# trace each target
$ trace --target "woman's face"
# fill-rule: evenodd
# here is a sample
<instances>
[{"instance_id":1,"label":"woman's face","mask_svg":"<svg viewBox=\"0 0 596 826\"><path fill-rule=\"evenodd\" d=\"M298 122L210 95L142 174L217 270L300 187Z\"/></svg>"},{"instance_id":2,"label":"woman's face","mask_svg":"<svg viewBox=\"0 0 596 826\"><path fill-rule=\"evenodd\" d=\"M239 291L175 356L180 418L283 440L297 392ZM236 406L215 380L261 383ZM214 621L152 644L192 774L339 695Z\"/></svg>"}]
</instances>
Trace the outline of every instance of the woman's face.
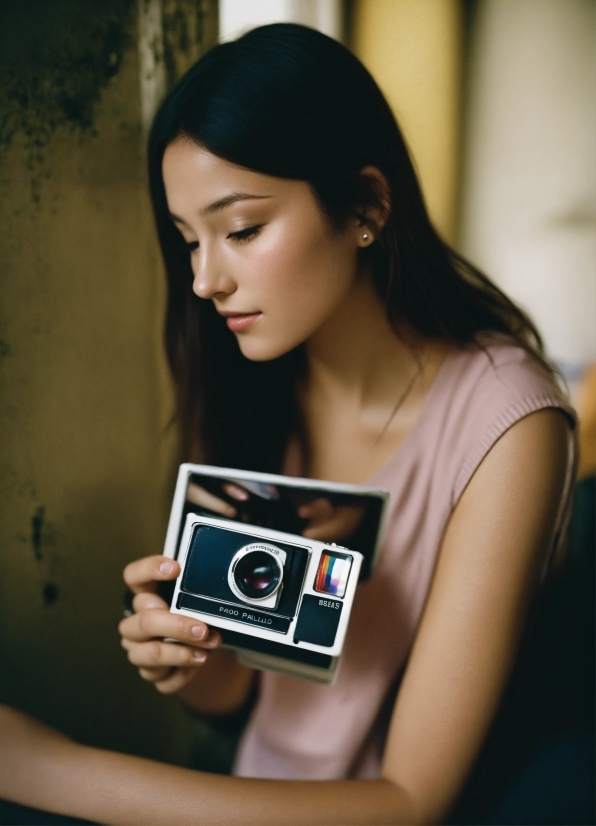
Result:
<instances>
[{"instance_id":1,"label":"woman's face","mask_svg":"<svg viewBox=\"0 0 596 826\"><path fill-rule=\"evenodd\" d=\"M236 166L185 140L177 140L167 147L163 161L163 175L168 205L172 218L188 245L194 278L193 289L197 296L212 301L234 334L245 357L257 361L274 359L306 341L330 319L350 292L357 274L357 254L363 231L354 218L342 233L332 229L307 183L268 176Z\"/></svg>"}]
</instances>

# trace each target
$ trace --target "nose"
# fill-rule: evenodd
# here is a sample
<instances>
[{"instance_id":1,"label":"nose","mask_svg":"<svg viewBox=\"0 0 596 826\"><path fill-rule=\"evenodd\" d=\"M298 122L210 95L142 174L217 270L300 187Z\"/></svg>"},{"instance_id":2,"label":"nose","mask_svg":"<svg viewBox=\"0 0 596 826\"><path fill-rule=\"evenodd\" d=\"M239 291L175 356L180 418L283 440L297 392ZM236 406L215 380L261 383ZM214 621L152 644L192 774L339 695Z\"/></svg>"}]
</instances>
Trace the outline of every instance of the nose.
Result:
<instances>
[{"instance_id":1,"label":"nose","mask_svg":"<svg viewBox=\"0 0 596 826\"><path fill-rule=\"evenodd\" d=\"M195 251L191 258L191 264L193 272L193 291L199 298L211 299L217 296L228 296L236 291L237 285L234 279L226 270L217 256L216 251L207 244L202 244L200 248Z\"/></svg>"}]
</instances>

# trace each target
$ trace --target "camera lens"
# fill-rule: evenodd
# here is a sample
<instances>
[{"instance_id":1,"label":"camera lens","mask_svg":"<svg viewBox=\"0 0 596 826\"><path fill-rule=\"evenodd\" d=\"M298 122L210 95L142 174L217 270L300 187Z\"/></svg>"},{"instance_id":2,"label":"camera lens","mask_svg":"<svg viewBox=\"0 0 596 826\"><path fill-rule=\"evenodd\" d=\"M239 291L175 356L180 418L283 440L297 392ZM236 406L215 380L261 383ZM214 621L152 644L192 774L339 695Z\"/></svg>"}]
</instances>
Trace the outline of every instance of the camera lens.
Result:
<instances>
[{"instance_id":1,"label":"camera lens","mask_svg":"<svg viewBox=\"0 0 596 826\"><path fill-rule=\"evenodd\" d=\"M260 551L255 551L247 554L238 561L234 569L234 580L240 592L250 599L259 599L264 598L272 594L280 584L282 573L278 560L271 554Z\"/></svg>"}]
</instances>

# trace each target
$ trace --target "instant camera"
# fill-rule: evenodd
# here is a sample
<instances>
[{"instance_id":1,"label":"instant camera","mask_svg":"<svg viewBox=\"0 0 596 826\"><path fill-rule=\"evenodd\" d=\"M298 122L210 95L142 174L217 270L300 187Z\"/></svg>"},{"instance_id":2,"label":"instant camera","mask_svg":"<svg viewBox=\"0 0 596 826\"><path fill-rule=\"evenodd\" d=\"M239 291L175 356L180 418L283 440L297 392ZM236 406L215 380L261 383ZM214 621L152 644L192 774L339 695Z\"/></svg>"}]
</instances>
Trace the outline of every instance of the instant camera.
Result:
<instances>
[{"instance_id":1,"label":"instant camera","mask_svg":"<svg viewBox=\"0 0 596 826\"><path fill-rule=\"evenodd\" d=\"M185 464L180 468L164 554L179 561L181 568L171 601L171 611L201 620L221 633L224 646L235 649L240 660L253 668L274 671L323 683L332 683L344 642L357 583L372 572L382 537L389 493L376 489L236 470ZM317 540L302 536L310 521L300 516L302 505L321 501L330 515L330 533ZM233 506L234 517L222 518L221 511L225 504ZM229 494L231 484L243 492L241 501Z\"/></svg>"}]
</instances>

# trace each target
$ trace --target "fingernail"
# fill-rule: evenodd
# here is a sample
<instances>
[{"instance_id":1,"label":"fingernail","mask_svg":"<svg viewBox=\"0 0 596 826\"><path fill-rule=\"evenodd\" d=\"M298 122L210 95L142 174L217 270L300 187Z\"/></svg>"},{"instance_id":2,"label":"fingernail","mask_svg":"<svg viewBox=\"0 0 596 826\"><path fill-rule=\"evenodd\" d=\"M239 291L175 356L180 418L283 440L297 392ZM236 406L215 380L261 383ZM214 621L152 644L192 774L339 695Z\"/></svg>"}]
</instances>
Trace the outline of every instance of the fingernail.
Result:
<instances>
[{"instance_id":1,"label":"fingernail","mask_svg":"<svg viewBox=\"0 0 596 826\"><path fill-rule=\"evenodd\" d=\"M206 636L207 632L206 626L202 625L196 625L191 628L191 632L192 636L198 639L202 639Z\"/></svg>"},{"instance_id":2,"label":"fingernail","mask_svg":"<svg viewBox=\"0 0 596 826\"><path fill-rule=\"evenodd\" d=\"M159 569L161 573L167 574L172 572L173 568L174 567L172 562L164 562L160 564L160 568Z\"/></svg>"},{"instance_id":3,"label":"fingernail","mask_svg":"<svg viewBox=\"0 0 596 826\"><path fill-rule=\"evenodd\" d=\"M198 661L203 662L206 658L206 653L202 651L196 650L193 653L193 657Z\"/></svg>"},{"instance_id":4,"label":"fingernail","mask_svg":"<svg viewBox=\"0 0 596 826\"><path fill-rule=\"evenodd\" d=\"M237 513L237 511L233 506L229 505L227 505L225 509L225 515L231 518L235 517Z\"/></svg>"},{"instance_id":5,"label":"fingernail","mask_svg":"<svg viewBox=\"0 0 596 826\"><path fill-rule=\"evenodd\" d=\"M228 489L229 494L235 498L242 501L248 501L249 497L248 493L243 489L234 485L230 485Z\"/></svg>"},{"instance_id":6,"label":"fingernail","mask_svg":"<svg viewBox=\"0 0 596 826\"><path fill-rule=\"evenodd\" d=\"M205 644L211 648L215 648L220 644L221 640L220 635L216 633L211 633Z\"/></svg>"}]
</instances>

